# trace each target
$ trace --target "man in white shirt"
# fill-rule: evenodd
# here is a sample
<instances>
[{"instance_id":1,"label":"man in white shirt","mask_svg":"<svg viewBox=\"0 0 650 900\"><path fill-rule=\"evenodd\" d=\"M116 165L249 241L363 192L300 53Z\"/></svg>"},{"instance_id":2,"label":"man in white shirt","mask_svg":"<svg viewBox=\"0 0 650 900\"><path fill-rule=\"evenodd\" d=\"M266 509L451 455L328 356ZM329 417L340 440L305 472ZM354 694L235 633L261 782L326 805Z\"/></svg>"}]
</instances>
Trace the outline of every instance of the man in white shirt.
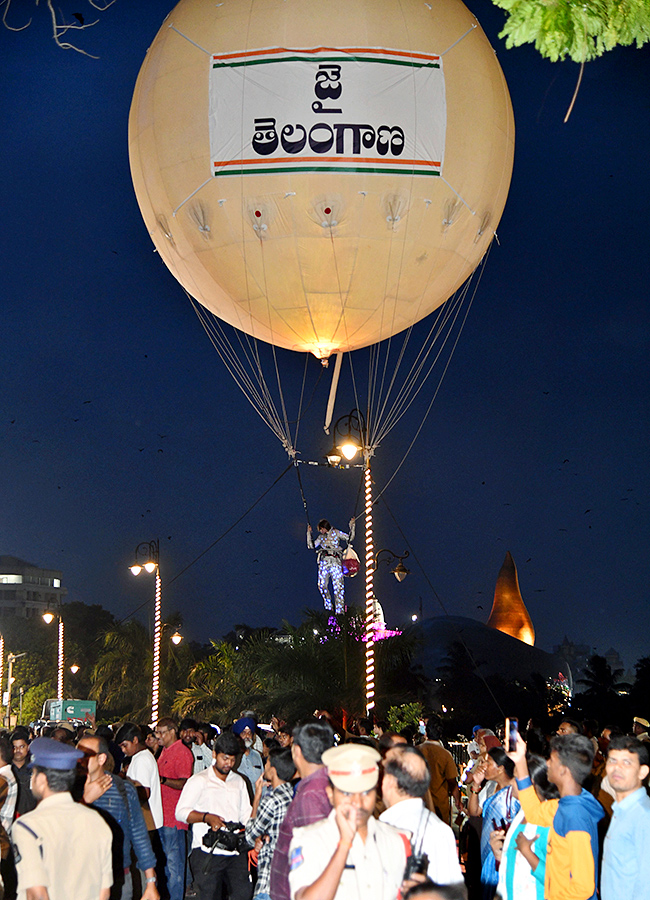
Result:
<instances>
[{"instance_id":1,"label":"man in white shirt","mask_svg":"<svg viewBox=\"0 0 650 900\"><path fill-rule=\"evenodd\" d=\"M239 739L228 731L216 739L213 752L213 766L187 779L177 804L175 815L178 820L192 825L192 847L190 858L194 886L199 900L220 900L223 881L227 883L229 900L251 900L252 888L247 866L247 850L242 830L241 850L227 850L215 843L210 846L204 842L205 836L211 843L216 833L228 822L246 824L252 809L244 779L232 770L240 747Z\"/></svg>"},{"instance_id":2,"label":"man in white shirt","mask_svg":"<svg viewBox=\"0 0 650 900\"><path fill-rule=\"evenodd\" d=\"M159 772L155 758L149 751L144 741L142 733L136 724L126 722L118 731L116 735L116 741L129 761L127 776L136 785L141 802L146 799L151 815L152 822L147 821L146 817L148 830L161 828L163 824L163 815Z\"/></svg>"},{"instance_id":3,"label":"man in white shirt","mask_svg":"<svg viewBox=\"0 0 650 900\"><path fill-rule=\"evenodd\" d=\"M462 883L463 878L459 863L455 837L451 828L424 806L423 799L430 784L430 772L426 761L417 748L406 745L399 745L389 750L384 761L384 774L382 784L382 796L387 808L380 816L380 820L411 834L411 845L415 856L428 856L428 867L426 873L431 880L441 885Z\"/></svg>"}]
</instances>

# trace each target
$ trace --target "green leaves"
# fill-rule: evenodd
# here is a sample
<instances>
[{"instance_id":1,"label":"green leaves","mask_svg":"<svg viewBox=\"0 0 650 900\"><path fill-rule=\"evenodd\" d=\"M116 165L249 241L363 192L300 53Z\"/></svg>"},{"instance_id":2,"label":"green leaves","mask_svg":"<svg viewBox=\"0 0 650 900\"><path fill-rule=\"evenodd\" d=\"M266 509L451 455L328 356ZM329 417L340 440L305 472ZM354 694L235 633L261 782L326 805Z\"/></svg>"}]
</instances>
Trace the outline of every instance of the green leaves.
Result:
<instances>
[{"instance_id":1,"label":"green leaves","mask_svg":"<svg viewBox=\"0 0 650 900\"><path fill-rule=\"evenodd\" d=\"M646 0L493 0L495 5L507 11L508 17L505 26L499 36L506 39L506 46L510 48L532 42L540 54L554 62L568 57L579 63L587 62L620 45L630 45L634 43L640 47L650 39L650 3Z\"/></svg>"}]
</instances>

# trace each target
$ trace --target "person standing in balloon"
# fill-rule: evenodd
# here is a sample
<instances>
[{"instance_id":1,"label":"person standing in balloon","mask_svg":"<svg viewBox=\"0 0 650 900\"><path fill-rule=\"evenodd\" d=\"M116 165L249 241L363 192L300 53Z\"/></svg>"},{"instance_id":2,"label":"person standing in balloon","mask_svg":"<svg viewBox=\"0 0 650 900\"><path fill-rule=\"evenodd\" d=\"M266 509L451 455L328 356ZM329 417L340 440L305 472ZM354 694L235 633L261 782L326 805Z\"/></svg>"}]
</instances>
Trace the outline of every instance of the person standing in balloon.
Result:
<instances>
[{"instance_id":1,"label":"person standing in balloon","mask_svg":"<svg viewBox=\"0 0 650 900\"><path fill-rule=\"evenodd\" d=\"M332 610L332 599L328 585L331 579L336 614L343 613L345 608L344 593L344 579L342 567L343 548L341 546L341 540L351 543L354 538L355 532L355 518L351 517L349 524L349 535L332 527L327 519L322 519L318 524L319 536L313 541L311 524L307 526L307 548L317 550L318 572L318 585L326 610Z\"/></svg>"}]
</instances>

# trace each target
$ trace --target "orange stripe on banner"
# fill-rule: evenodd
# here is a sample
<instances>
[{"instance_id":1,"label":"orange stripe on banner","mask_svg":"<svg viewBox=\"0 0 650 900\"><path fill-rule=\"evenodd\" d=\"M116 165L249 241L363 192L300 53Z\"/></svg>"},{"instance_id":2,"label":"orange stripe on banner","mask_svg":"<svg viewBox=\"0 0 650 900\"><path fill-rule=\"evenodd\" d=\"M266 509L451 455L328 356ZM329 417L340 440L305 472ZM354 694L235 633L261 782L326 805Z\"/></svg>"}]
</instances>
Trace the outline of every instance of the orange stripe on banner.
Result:
<instances>
[{"instance_id":1,"label":"orange stripe on banner","mask_svg":"<svg viewBox=\"0 0 650 900\"><path fill-rule=\"evenodd\" d=\"M281 48L269 50L257 50L226 54L212 54L212 60L224 60L240 58L251 58L256 56L273 55L289 53L312 53L325 52L348 53L364 53L369 54L395 56L399 57L432 60L440 60L439 55L433 55L404 51L388 50L377 48L348 48L317 47L304 49L290 48Z\"/></svg>"},{"instance_id":2,"label":"orange stripe on banner","mask_svg":"<svg viewBox=\"0 0 650 900\"><path fill-rule=\"evenodd\" d=\"M286 162L297 163L322 162L330 165L334 163L364 163L376 165L427 166L438 167L442 164L438 161L414 160L409 159L391 160L379 158L345 157L337 156L333 158L328 156L307 157L299 156L292 156L270 159L262 157L253 159L233 160L226 162L213 162L214 167L234 166L284 163Z\"/></svg>"}]
</instances>

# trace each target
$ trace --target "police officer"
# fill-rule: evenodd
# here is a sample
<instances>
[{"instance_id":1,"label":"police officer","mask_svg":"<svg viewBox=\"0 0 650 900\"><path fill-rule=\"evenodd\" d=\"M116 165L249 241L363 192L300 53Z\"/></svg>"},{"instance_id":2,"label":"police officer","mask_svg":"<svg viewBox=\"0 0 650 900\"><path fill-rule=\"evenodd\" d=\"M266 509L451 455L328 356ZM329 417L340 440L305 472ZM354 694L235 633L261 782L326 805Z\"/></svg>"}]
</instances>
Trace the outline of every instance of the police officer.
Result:
<instances>
[{"instance_id":1,"label":"police officer","mask_svg":"<svg viewBox=\"0 0 650 900\"><path fill-rule=\"evenodd\" d=\"M19 895L42 900L108 900L112 881L111 830L97 812L73 801L70 791L75 779L77 761L83 754L72 746L47 738L38 738L31 742L31 790L38 802L37 808L20 817L14 824L12 835L17 866Z\"/></svg>"},{"instance_id":2,"label":"police officer","mask_svg":"<svg viewBox=\"0 0 650 900\"><path fill-rule=\"evenodd\" d=\"M327 768L330 783L327 790L333 809L328 818L294 830L289 855L290 868L289 879L292 900L362 900L371 896L375 900L396 900L403 882L406 860L411 851L409 839L405 834L373 817L380 754L372 748L357 744L346 744L323 752L322 759Z\"/></svg>"}]
</instances>

